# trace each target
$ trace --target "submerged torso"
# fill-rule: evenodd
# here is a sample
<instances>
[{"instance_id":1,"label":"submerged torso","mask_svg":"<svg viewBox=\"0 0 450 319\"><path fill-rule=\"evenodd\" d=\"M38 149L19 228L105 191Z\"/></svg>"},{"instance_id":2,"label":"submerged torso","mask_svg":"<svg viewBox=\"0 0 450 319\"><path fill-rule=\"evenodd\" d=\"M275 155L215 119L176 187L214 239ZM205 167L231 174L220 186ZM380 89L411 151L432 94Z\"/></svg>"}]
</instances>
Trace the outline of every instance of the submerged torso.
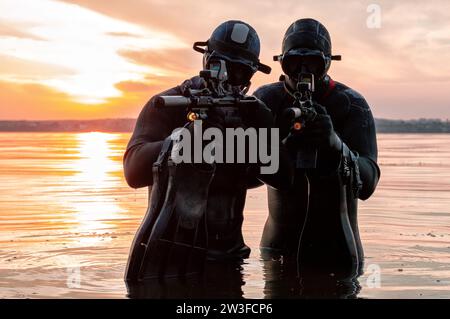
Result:
<instances>
[{"instance_id":1,"label":"submerged torso","mask_svg":"<svg viewBox=\"0 0 450 319\"><path fill-rule=\"evenodd\" d=\"M339 177L337 168L340 160L334 155L318 149L316 169L300 170L296 171L294 184L289 191L280 191L268 187L269 205L269 216L266 223L261 243L262 247L270 248L289 255L298 253L300 234L308 237L311 242L317 243L329 241L328 246L333 242L332 234L342 233L342 222L339 216L343 209L347 210L348 217L358 249L361 260L363 255L357 224L357 199L343 184ZM375 133L372 115L368 106L363 97L343 84L336 83L330 92L326 86L314 96L314 100L326 108L337 134L352 150L356 150L361 156L362 160L370 166L369 176L365 181L367 189L371 189L369 184L376 184L378 179L376 162L377 152ZM272 111L277 127L280 127L280 140L284 139L290 132L290 128L283 121L281 115L286 108L292 107L294 100L286 91L282 81L259 88L255 93ZM306 219L308 214L308 224L304 224Z\"/></svg>"}]
</instances>

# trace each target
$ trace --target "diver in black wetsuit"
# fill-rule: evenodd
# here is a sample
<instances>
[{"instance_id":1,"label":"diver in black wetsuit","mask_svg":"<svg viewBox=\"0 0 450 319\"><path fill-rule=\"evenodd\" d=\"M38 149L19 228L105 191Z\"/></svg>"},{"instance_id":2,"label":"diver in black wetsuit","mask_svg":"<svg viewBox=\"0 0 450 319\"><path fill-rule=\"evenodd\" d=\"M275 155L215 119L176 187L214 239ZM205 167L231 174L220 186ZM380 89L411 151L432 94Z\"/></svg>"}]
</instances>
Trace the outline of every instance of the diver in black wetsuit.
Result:
<instances>
[{"instance_id":1,"label":"diver in black wetsuit","mask_svg":"<svg viewBox=\"0 0 450 319\"><path fill-rule=\"evenodd\" d=\"M369 106L363 96L347 86L331 79L327 73L332 60L340 60L340 56L331 56L331 41L328 31L320 22L312 19L300 19L292 24L285 33L282 46L282 55L273 58L280 61L284 73L279 82L259 87L254 94L266 104L273 112L276 124L280 129L280 138L292 154L292 163L296 162L295 155L305 148L313 148L317 150L315 168L296 168L293 187L286 191L268 187L269 213L261 240L261 249L264 254L298 258L298 266L316 270L323 269L333 272L337 269L352 273L362 269L363 251L358 230L357 217L357 199L367 200L375 190L380 174L377 162L377 146L374 120ZM293 106L298 87L298 79L301 74L313 74L315 90L312 94L313 105L318 115L297 132L292 132L292 120L286 120L285 110Z\"/></svg>"},{"instance_id":2,"label":"diver in black wetsuit","mask_svg":"<svg viewBox=\"0 0 450 319\"><path fill-rule=\"evenodd\" d=\"M290 172L281 167L277 174L260 176L254 165L240 164L217 164L207 195L206 221L207 229L207 255L209 259L220 260L240 260L249 256L250 249L244 242L241 230L246 193L252 182L257 178L274 186L279 186L289 180ZM154 96L144 107L139 116L133 133L124 156L124 168L126 180L131 187L138 188L153 185L152 166L157 160L166 139L177 128L184 127L187 121L187 110L182 108L159 108L154 105L158 96L182 95L187 87L191 89L202 89L206 82L198 76L187 80L181 85ZM207 42L194 44L194 49L203 53L203 65L206 70L211 61L224 60L228 71L228 85L242 90L250 86L250 79L257 70L270 73L270 68L259 62L260 43L256 31L249 25L240 21L227 21L216 28ZM150 204L149 211L136 235L131 252L125 278L130 281L140 279L138 274L145 244L144 238L154 225L146 221L158 217L152 216ZM273 127L273 118L271 112L262 102L258 101L258 107L242 115L242 127L269 128ZM212 108L204 125L210 127L220 127L224 125L222 114ZM198 195L194 185L198 178L193 170L185 188ZM199 45L205 45L205 49L199 49ZM288 161L288 153L284 156Z\"/></svg>"}]
</instances>

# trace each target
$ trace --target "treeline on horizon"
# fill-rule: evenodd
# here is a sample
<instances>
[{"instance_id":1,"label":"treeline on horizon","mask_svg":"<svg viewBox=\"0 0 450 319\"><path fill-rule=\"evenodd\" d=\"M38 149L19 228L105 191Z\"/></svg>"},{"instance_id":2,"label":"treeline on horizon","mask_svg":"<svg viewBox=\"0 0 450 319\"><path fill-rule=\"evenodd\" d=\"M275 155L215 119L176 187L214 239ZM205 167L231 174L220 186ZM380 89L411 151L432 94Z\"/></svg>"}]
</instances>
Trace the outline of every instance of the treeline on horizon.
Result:
<instances>
[{"instance_id":1,"label":"treeline on horizon","mask_svg":"<svg viewBox=\"0 0 450 319\"><path fill-rule=\"evenodd\" d=\"M94 131L103 132L132 132L135 123L135 119L108 119L86 120L48 120L44 121L14 120L0 120L0 132L90 132ZM377 132L384 133L450 133L450 125L449 120L431 119L403 120L375 119Z\"/></svg>"}]
</instances>

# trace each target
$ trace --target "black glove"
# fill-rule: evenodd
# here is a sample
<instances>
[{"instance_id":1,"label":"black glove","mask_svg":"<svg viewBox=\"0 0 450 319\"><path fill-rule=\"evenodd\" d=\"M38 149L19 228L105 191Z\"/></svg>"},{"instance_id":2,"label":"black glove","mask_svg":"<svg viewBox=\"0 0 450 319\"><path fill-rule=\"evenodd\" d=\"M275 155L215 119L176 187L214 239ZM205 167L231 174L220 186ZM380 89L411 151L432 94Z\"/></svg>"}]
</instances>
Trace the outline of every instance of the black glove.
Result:
<instances>
[{"instance_id":1,"label":"black glove","mask_svg":"<svg viewBox=\"0 0 450 319\"><path fill-rule=\"evenodd\" d=\"M188 122L184 127L189 131L191 138L194 138L195 127L199 128L197 123L201 123L201 131L198 132L203 136L203 133L209 128L217 128L223 132L225 128L224 121L225 121L224 116L220 111L215 110L215 108L208 111L208 115L206 119L193 121ZM195 140L192 140L192 144L193 142Z\"/></svg>"},{"instance_id":2,"label":"black glove","mask_svg":"<svg viewBox=\"0 0 450 319\"><path fill-rule=\"evenodd\" d=\"M243 128L248 128L252 127L256 129L261 128L270 128L274 127L274 120L272 112L261 100L257 104L247 107L240 108L240 114Z\"/></svg>"},{"instance_id":3,"label":"black glove","mask_svg":"<svg viewBox=\"0 0 450 319\"><path fill-rule=\"evenodd\" d=\"M175 132L171 136L172 140L174 140L173 148L172 150L176 149L176 153L183 157L183 163L193 163L196 167L201 168L204 164L206 169L211 165L204 161L203 152L204 148L210 141L203 140L203 135L206 129L213 127L217 128L219 125L210 121L206 120L202 120L201 123L201 130L198 125L198 121L194 121L188 122L182 129L188 130L188 134ZM196 147L196 143L200 143L200 148ZM180 153L181 147L183 147L183 151L184 152ZM195 136L196 133L201 136ZM177 164L180 162L176 162Z\"/></svg>"},{"instance_id":4,"label":"black glove","mask_svg":"<svg viewBox=\"0 0 450 319\"><path fill-rule=\"evenodd\" d=\"M205 130L208 128L217 128L223 131L225 131L224 130L226 126L226 118L227 114L226 114L224 109L219 107L211 107L207 112L207 119L203 120L203 129Z\"/></svg>"},{"instance_id":5,"label":"black glove","mask_svg":"<svg viewBox=\"0 0 450 319\"><path fill-rule=\"evenodd\" d=\"M316 147L325 151L332 151L341 152L342 148L342 142L334 130L331 118L327 113L325 108L319 104L315 103L314 105L317 115L313 121L305 123L304 127L301 131L292 133L291 135L286 138L285 143L288 149L296 149L300 147L300 145L306 145Z\"/></svg>"}]
</instances>

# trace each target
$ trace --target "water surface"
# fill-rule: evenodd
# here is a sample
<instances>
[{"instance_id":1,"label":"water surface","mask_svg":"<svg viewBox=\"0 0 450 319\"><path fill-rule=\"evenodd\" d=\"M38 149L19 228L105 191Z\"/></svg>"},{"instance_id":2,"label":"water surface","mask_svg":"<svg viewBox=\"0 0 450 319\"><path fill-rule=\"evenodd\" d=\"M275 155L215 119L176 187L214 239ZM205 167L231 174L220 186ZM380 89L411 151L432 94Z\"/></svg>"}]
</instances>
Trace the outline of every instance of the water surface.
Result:
<instances>
[{"instance_id":1,"label":"water surface","mask_svg":"<svg viewBox=\"0 0 450 319\"><path fill-rule=\"evenodd\" d=\"M45 297L122 298L127 296L127 289L122 279L131 241L147 207L147 189L133 190L126 185L122 171L122 155L130 134L90 133L0 133L0 297ZM450 135L414 134L379 134L379 159L382 175L377 191L369 200L360 203L359 224L366 257L366 273L358 279L355 291L347 296L370 298L449 298L450 292ZM310 293L297 290L297 285L290 286L272 275L279 269L280 264L261 261L258 246L267 212L265 187L249 191L245 212L244 233L246 243L252 248L252 254L240 271L226 270L227 287L217 274L224 274L213 269L206 285L202 283L204 291L221 291L230 295L238 294L246 298L291 297ZM331 289L330 296L346 297L346 290L335 289L320 281L302 285L315 288L311 290L311 296L317 296L317 290ZM137 291L139 295L161 297L153 291ZM374 285L372 280L379 269L380 284ZM80 284L71 279L80 270ZM185 288L174 284L171 291L181 291Z\"/></svg>"}]
</instances>

